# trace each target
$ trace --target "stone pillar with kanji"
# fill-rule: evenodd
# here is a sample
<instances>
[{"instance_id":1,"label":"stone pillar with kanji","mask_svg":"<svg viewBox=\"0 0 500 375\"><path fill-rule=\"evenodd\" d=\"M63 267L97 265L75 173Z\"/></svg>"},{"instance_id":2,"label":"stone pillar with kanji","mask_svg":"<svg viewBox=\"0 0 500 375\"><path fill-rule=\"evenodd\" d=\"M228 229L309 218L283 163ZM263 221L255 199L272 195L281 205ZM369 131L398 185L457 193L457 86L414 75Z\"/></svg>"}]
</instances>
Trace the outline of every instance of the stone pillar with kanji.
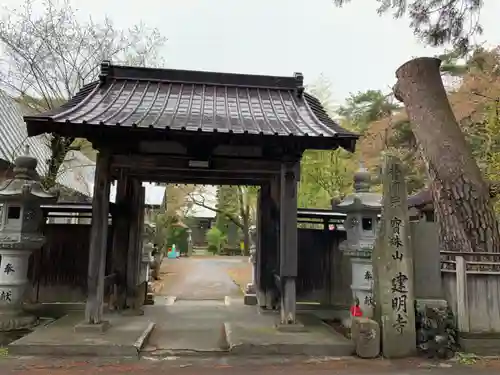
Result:
<instances>
[{"instance_id":1,"label":"stone pillar with kanji","mask_svg":"<svg viewBox=\"0 0 500 375\"><path fill-rule=\"evenodd\" d=\"M413 262L410 244L410 233L407 203L407 192L402 163L394 156L386 155L383 173L383 207L381 223L373 255L375 311L375 317L381 326L382 354L387 358L398 358L412 356L416 351L416 337L415 324Z\"/></svg>"},{"instance_id":2,"label":"stone pillar with kanji","mask_svg":"<svg viewBox=\"0 0 500 375\"><path fill-rule=\"evenodd\" d=\"M38 173L36 172L37 160L28 154L30 148L26 147L25 155L20 156L15 160L14 177L3 182L0 187L0 331L6 331L30 328L35 322L37 318L23 312L22 306L28 284L28 268L29 258L32 252L41 248L45 240L41 230L44 218L40 205L56 203L58 196L57 192L49 192L42 187Z\"/></svg>"}]
</instances>

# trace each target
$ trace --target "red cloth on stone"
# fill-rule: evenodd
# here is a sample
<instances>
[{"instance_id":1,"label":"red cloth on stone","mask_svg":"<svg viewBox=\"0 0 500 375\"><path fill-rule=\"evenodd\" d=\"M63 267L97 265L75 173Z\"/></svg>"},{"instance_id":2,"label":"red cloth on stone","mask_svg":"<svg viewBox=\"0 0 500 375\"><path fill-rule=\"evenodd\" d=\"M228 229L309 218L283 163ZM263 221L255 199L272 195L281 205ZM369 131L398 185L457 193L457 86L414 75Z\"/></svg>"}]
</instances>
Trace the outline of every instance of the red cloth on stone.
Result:
<instances>
[{"instance_id":1,"label":"red cloth on stone","mask_svg":"<svg viewBox=\"0 0 500 375\"><path fill-rule=\"evenodd\" d=\"M360 307L355 305L351 307L350 312L352 317L362 317L362 311Z\"/></svg>"}]
</instances>

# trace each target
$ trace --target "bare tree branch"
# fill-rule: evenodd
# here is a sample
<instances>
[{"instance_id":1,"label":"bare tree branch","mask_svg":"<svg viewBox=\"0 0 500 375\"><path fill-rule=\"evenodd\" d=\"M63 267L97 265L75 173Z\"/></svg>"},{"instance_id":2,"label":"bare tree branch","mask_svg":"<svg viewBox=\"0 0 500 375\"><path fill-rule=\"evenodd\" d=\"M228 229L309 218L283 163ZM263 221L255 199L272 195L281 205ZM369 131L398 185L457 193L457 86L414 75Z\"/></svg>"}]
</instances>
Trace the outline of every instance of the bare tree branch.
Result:
<instances>
[{"instance_id":1,"label":"bare tree branch","mask_svg":"<svg viewBox=\"0 0 500 375\"><path fill-rule=\"evenodd\" d=\"M202 192L192 192L187 194L187 196L191 201L192 203L196 205L212 211L218 214L223 215L229 220L235 224L238 228L244 229L244 226L237 216L234 215L225 211L209 205L206 202L205 194Z\"/></svg>"},{"instance_id":2,"label":"bare tree branch","mask_svg":"<svg viewBox=\"0 0 500 375\"><path fill-rule=\"evenodd\" d=\"M82 22L68 0L27 0L18 8L4 8L0 20L0 47L2 51L0 58L0 87L31 111L37 113L53 109L61 105L75 95L82 86L97 79L99 65L106 58L115 62L137 66L158 66L164 63L159 53L166 40L157 29L150 29L141 23L127 30L117 29L107 16L100 22L94 22L90 17L86 22ZM50 187L54 184L59 170L65 158L66 153L73 148L75 139L53 135L49 145L52 155L48 163L48 175L45 179L45 186ZM42 5L42 13L34 12L35 5Z\"/></svg>"}]
</instances>

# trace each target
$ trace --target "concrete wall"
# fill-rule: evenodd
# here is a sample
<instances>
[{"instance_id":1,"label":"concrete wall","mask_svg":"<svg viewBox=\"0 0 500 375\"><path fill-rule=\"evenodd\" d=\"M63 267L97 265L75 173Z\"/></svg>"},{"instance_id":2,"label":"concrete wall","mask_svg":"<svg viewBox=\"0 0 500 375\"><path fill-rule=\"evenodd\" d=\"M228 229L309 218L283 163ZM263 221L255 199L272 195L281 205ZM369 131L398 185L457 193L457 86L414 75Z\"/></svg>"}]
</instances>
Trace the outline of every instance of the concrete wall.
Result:
<instances>
[{"instance_id":1,"label":"concrete wall","mask_svg":"<svg viewBox=\"0 0 500 375\"><path fill-rule=\"evenodd\" d=\"M427 221L423 218L417 221L410 222L410 229L414 261L415 297L421 299L440 299L444 298L441 280L441 269L438 232L436 223Z\"/></svg>"}]
</instances>

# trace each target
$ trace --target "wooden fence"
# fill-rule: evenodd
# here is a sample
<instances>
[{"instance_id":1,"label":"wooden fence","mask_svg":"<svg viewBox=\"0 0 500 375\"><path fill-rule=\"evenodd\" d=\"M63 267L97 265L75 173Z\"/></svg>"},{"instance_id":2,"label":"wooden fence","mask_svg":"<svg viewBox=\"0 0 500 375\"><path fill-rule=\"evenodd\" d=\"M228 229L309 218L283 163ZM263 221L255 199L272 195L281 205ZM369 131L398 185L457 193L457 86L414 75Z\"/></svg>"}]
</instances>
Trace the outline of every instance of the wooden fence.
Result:
<instances>
[{"instance_id":1,"label":"wooden fence","mask_svg":"<svg viewBox=\"0 0 500 375\"><path fill-rule=\"evenodd\" d=\"M441 266L443 285L445 297L456 316L458 329L460 333L500 333L500 254L486 253L441 252Z\"/></svg>"},{"instance_id":2,"label":"wooden fence","mask_svg":"<svg viewBox=\"0 0 500 375\"><path fill-rule=\"evenodd\" d=\"M46 242L42 249L34 252L30 259L28 274L32 287L29 299L33 302L76 302L85 301L86 297L90 232L91 226L87 224L47 224L44 228L44 234L46 238ZM108 240L111 246L112 232L112 228L110 225ZM108 258L106 265L110 266L110 246L108 246ZM108 268L106 274L111 273Z\"/></svg>"},{"instance_id":3,"label":"wooden fence","mask_svg":"<svg viewBox=\"0 0 500 375\"><path fill-rule=\"evenodd\" d=\"M345 239L345 231L335 231L312 229L298 228L298 263L297 296L298 300L304 302L314 302L326 304L330 304L330 299L333 292L334 284L339 275L340 260L341 254L339 248L339 243Z\"/></svg>"}]
</instances>

